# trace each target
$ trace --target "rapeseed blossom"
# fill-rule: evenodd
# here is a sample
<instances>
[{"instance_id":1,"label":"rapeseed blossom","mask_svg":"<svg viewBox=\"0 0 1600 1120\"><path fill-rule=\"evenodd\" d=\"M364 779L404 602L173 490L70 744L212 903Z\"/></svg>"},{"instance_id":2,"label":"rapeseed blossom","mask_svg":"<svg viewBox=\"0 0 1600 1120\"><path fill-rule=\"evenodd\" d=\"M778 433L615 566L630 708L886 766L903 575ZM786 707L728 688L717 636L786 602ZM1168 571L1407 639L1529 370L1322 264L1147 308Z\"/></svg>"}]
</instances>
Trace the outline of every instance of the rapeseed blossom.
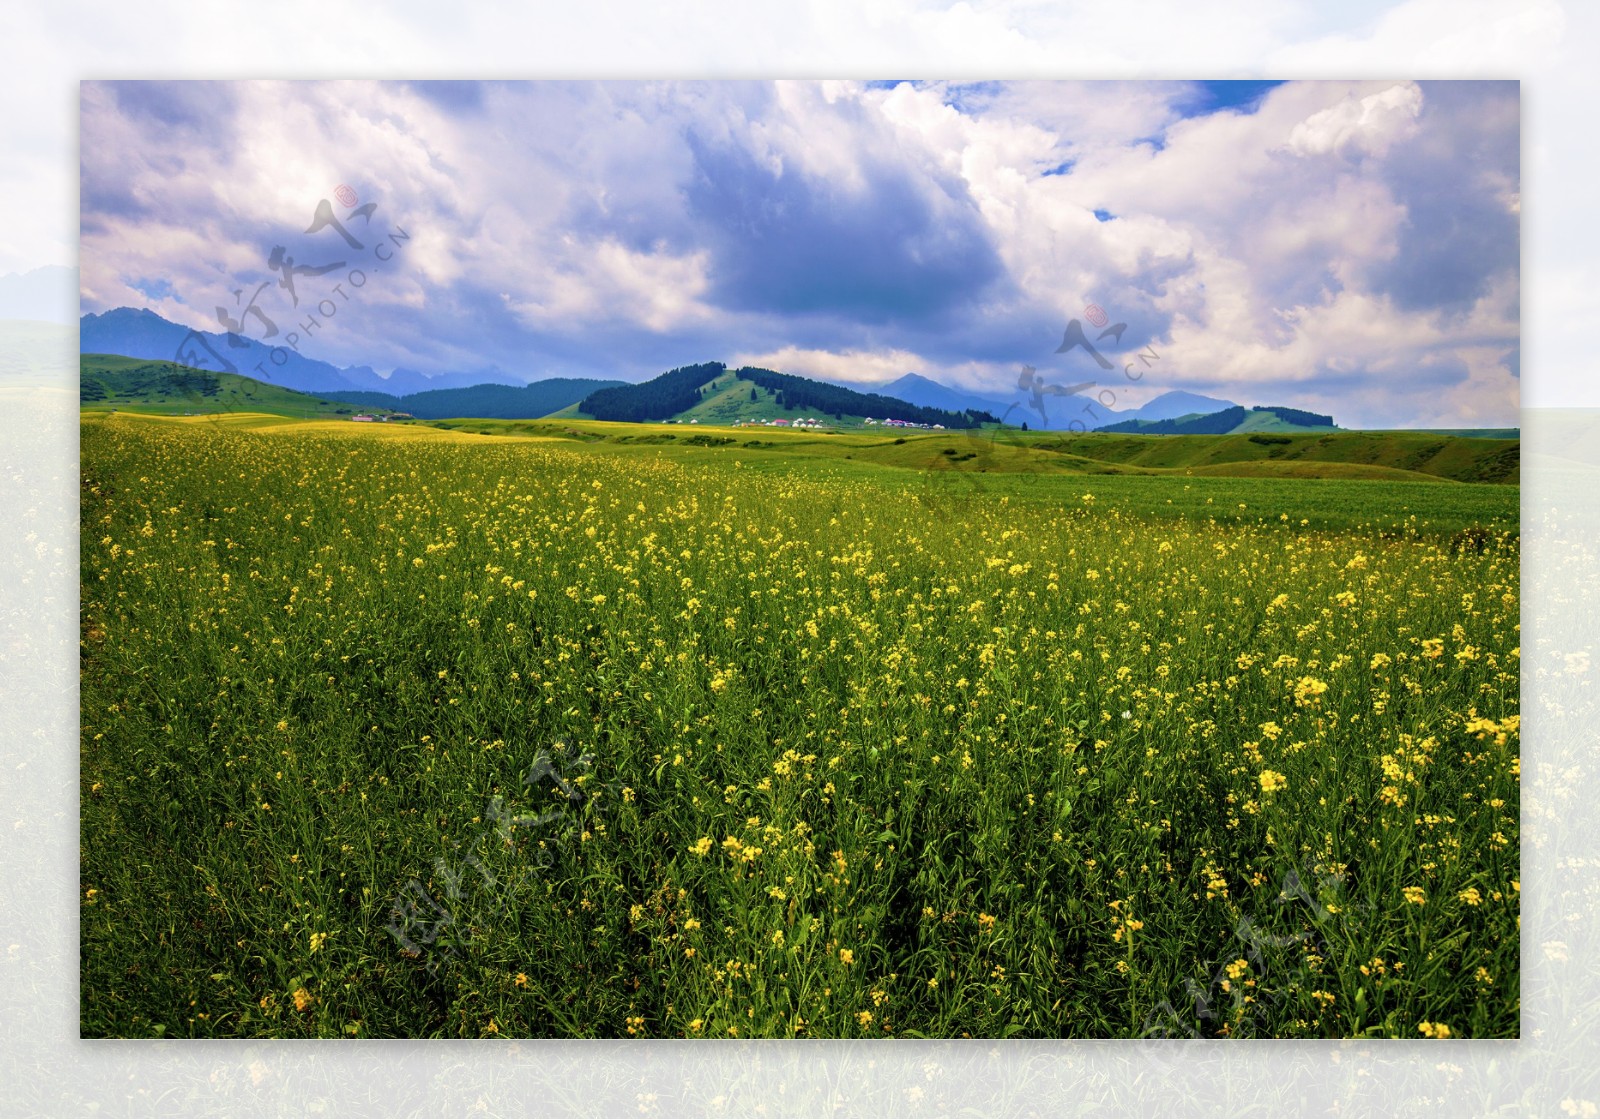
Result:
<instances>
[{"instance_id":1,"label":"rapeseed blossom","mask_svg":"<svg viewBox=\"0 0 1600 1120\"><path fill-rule=\"evenodd\" d=\"M85 514L84 813L182 803L188 736L215 743L221 822L204 838L226 880L215 896L187 865L163 884L205 923L225 907L294 948L244 1004L252 1031L282 1030L286 1003L341 1032L372 1002L343 988L366 967L333 916L356 906L399 929L385 970L449 972L445 946L471 942L544 971L485 975L455 1031L525 1033L548 1020L552 976L570 980L576 1016L620 1032L748 1036L916 1031L1128 1032L1126 992L1183 1003L1152 976L1216 977L1211 1007L1247 1009L1243 1024L1205 1021L1206 1028L1317 1036L1346 1029L1356 986L1408 980L1400 965L1461 932L1462 982L1416 981L1414 1015L1514 1031L1520 821L1518 569L1514 550L1457 554L1429 529L1393 533L1377 513L1347 533L1324 514L1309 533L1279 512L1219 520L1295 504L1210 477L1108 475L1096 503L1071 476L999 477L1011 504L981 496L955 513L865 464L727 445L623 444L616 438L372 443L247 432L177 440L132 429L85 432L86 480L115 476L120 504ZM1386 961L1314 960L1303 943L1284 951L1308 978L1290 999L1228 946L1246 915L1269 937L1294 938L1307 893L1317 913L1356 923L1364 901L1385 905ZM92 940L119 882L87 852L84 930ZM1215 961L1178 960L1174 930L1213 946ZM161 705L122 693L144 664ZM538 749L561 777L523 782ZM391 904L377 892L414 881L424 892ZM1050 914L1014 882L1049 884ZM1158 509L1171 497L1206 510L1200 518ZM1568 674L1581 662L1555 657L1538 671ZM238 891L244 869L274 891ZM1299 902L1283 896L1288 871L1300 876ZM354 874L372 850L378 882Z\"/></svg>"}]
</instances>

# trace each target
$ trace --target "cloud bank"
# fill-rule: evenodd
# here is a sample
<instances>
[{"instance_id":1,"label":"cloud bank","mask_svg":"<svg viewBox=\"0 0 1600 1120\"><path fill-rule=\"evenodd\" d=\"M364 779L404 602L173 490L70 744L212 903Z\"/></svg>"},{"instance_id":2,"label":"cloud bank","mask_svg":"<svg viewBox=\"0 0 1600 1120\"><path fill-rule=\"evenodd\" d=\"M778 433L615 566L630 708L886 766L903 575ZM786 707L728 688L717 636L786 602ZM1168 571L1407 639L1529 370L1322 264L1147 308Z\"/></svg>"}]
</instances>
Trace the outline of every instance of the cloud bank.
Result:
<instances>
[{"instance_id":1,"label":"cloud bank","mask_svg":"<svg viewBox=\"0 0 1600 1120\"><path fill-rule=\"evenodd\" d=\"M134 305L212 331L224 312L260 338L267 318L311 358L437 372L498 368L524 376L646 377L689 361L759 361L796 373L882 383L911 370L972 390L1013 386L1021 363L1067 383L1099 378L1128 405L1170 388L1333 413L1344 426L1515 424L1519 398L1519 96L1516 82L1077 83L95 82L82 86L81 293L84 312ZM1105 343L1111 373L1080 351L1055 355L1065 324L1093 303L1127 329ZM1135 385L1119 371L1139 351L1160 355ZM339 226L315 220L322 199Z\"/></svg>"}]
</instances>

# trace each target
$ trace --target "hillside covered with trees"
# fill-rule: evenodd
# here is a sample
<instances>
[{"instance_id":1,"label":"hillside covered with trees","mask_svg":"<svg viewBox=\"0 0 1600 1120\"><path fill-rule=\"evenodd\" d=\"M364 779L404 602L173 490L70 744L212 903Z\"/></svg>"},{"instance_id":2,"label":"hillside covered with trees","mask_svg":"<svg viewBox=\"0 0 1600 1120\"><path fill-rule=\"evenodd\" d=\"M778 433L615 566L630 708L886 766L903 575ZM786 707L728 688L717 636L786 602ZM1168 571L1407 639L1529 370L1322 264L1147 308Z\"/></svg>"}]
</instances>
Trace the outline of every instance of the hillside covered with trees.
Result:
<instances>
[{"instance_id":1,"label":"hillside covered with trees","mask_svg":"<svg viewBox=\"0 0 1600 1120\"><path fill-rule=\"evenodd\" d=\"M532 419L545 416L569 406L598 390L625 383L590 379L552 378L524 386L514 386L489 383L462 388L428 390L402 395L370 391L336 391L323 394L327 398L362 407L391 409L426 419L465 417L504 419Z\"/></svg>"},{"instance_id":2,"label":"hillside covered with trees","mask_svg":"<svg viewBox=\"0 0 1600 1120\"><path fill-rule=\"evenodd\" d=\"M859 392L827 383L753 367L742 367L733 376L751 384L750 402L755 403L760 388L773 395L778 409L803 411L839 419L868 417L963 429L999 422L990 413L971 410L957 412L918 406L887 396ZM728 372L725 363L710 362L675 369L640 384L608 388L591 394L578 405L581 412L595 420L645 422L670 420L695 407L703 398L704 388Z\"/></svg>"},{"instance_id":3,"label":"hillside covered with trees","mask_svg":"<svg viewBox=\"0 0 1600 1120\"><path fill-rule=\"evenodd\" d=\"M848 415L890 419L955 428L973 428L985 423L998 423L998 419L988 412L969 409L958 412L916 405L877 393L863 393L823 382L754 367L743 367L736 371L736 376L777 394L779 407L811 410L838 418Z\"/></svg>"},{"instance_id":4,"label":"hillside covered with trees","mask_svg":"<svg viewBox=\"0 0 1600 1120\"><path fill-rule=\"evenodd\" d=\"M611 421L642 422L666 420L699 403L701 386L721 375L727 367L722 362L709 362L674 369L638 385L621 385L592 393L581 402L580 411L596 419Z\"/></svg>"},{"instance_id":5,"label":"hillside covered with trees","mask_svg":"<svg viewBox=\"0 0 1600 1120\"><path fill-rule=\"evenodd\" d=\"M1281 406L1255 406L1249 409L1240 405L1203 415L1193 415L1153 421L1129 420L1100 427L1098 431L1107 433L1177 435L1219 435L1248 430L1298 430L1316 428L1334 429L1333 417Z\"/></svg>"}]
</instances>

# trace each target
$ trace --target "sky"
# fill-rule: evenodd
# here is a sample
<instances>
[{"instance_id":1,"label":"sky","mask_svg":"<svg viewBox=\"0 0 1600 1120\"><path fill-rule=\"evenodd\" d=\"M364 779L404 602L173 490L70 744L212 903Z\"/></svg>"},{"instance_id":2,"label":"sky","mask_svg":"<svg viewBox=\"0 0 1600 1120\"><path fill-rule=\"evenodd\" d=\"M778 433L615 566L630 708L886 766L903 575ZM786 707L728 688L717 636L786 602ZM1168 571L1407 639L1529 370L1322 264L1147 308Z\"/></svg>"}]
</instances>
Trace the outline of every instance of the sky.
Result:
<instances>
[{"instance_id":1,"label":"sky","mask_svg":"<svg viewBox=\"0 0 1600 1120\"><path fill-rule=\"evenodd\" d=\"M142 306L188 326L219 330L219 308L251 335L342 366L641 379L707 359L874 385L913 371L956 387L1002 394L1030 364L1048 381L1096 383L1122 409L1175 389L1331 413L1343 427L1516 425L1520 398L1520 92L1518 82L1371 80L1291 82L1007 81L464 82L85 82L81 89L80 295L83 312ZM1111 369L1080 349L1055 353L1075 318Z\"/></svg>"}]
</instances>

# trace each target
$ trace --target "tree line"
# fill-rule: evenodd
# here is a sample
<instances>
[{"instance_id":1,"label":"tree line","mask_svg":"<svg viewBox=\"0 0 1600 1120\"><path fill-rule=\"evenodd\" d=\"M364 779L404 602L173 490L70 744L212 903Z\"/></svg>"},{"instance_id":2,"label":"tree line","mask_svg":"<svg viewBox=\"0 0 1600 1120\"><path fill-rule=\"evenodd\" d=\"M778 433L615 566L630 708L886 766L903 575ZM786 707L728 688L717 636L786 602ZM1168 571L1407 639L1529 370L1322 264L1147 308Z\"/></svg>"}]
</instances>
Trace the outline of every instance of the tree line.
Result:
<instances>
[{"instance_id":1,"label":"tree line","mask_svg":"<svg viewBox=\"0 0 1600 1120\"><path fill-rule=\"evenodd\" d=\"M584 398L580 406L581 411L599 420L610 421L643 422L665 420L699 403L701 386L724 373L727 367L722 362L709 362L674 369L637 385L622 385L597 391Z\"/></svg>"},{"instance_id":2,"label":"tree line","mask_svg":"<svg viewBox=\"0 0 1600 1120\"><path fill-rule=\"evenodd\" d=\"M461 388L427 390L401 395L372 391L331 391L320 394L323 398L366 408L382 408L408 413L422 419L465 417L501 419L534 419L561 410L600 389L625 384L621 382L571 378L551 378L524 386L489 383Z\"/></svg>"},{"instance_id":3,"label":"tree line","mask_svg":"<svg viewBox=\"0 0 1600 1120\"><path fill-rule=\"evenodd\" d=\"M775 393L780 407L791 410L813 412L840 418L847 415L897 420L962 429L979 427L984 423L999 423L989 412L969 409L959 412L915 405L879 394L868 394L801 377L753 367L743 367L736 371L736 376Z\"/></svg>"},{"instance_id":4,"label":"tree line","mask_svg":"<svg viewBox=\"0 0 1600 1120\"><path fill-rule=\"evenodd\" d=\"M1273 413L1280 419L1288 423L1309 427L1334 427L1334 421L1332 416L1281 406L1255 406L1252 411Z\"/></svg>"}]
</instances>

